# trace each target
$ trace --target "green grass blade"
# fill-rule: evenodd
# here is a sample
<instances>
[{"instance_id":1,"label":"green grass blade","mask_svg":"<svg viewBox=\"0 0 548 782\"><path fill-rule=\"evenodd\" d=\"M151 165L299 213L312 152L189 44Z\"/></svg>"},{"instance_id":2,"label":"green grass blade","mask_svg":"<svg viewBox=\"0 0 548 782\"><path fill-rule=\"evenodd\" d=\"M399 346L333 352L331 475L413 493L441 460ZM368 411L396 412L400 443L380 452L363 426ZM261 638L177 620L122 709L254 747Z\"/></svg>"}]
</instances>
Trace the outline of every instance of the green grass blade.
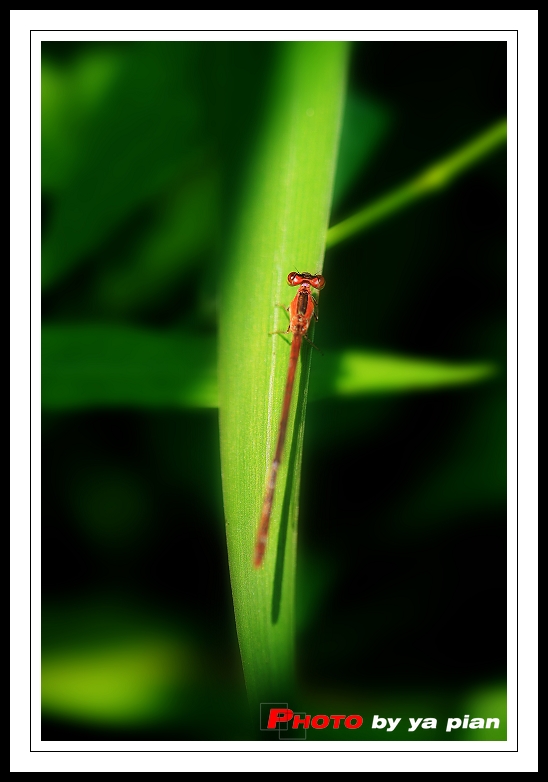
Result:
<instances>
[{"instance_id":1,"label":"green grass blade","mask_svg":"<svg viewBox=\"0 0 548 782\"><path fill-rule=\"evenodd\" d=\"M287 273L293 270L316 272L321 271L331 199L345 88L348 45L340 42L292 42L280 46L264 123L252 161L241 211L241 219L223 282L220 319L219 386L222 473L229 560L236 623L249 699L253 710L264 700L288 700L292 692L294 625L293 615L298 497L309 346L303 348L303 369L298 372L285 449L274 502L268 548L261 570L253 570L252 555L268 469L276 439L289 352L288 341L268 333L287 326L287 316L276 303L287 305L293 294L286 284Z\"/></svg>"},{"instance_id":2,"label":"green grass blade","mask_svg":"<svg viewBox=\"0 0 548 782\"><path fill-rule=\"evenodd\" d=\"M344 240L366 229L426 196L435 192L450 184L458 176L462 174L469 168L500 147L506 141L507 129L507 121L503 119L443 159L432 165L408 182L363 208L353 215L330 228L327 235L326 246L330 248Z\"/></svg>"},{"instance_id":3,"label":"green grass blade","mask_svg":"<svg viewBox=\"0 0 548 782\"><path fill-rule=\"evenodd\" d=\"M316 362L311 388L311 399L339 397L341 399L352 396L361 396L367 394L388 394L435 390L480 382L492 377L496 370L494 363L482 362L466 363L443 361L424 358L360 350L343 350L326 356L320 361Z\"/></svg>"},{"instance_id":4,"label":"green grass blade","mask_svg":"<svg viewBox=\"0 0 548 782\"><path fill-rule=\"evenodd\" d=\"M44 409L55 410L80 409L92 407L136 407L140 408L217 407L217 389L215 360L216 348L214 338L181 332L169 332L123 326L72 324L68 325L45 325L42 330L42 405Z\"/></svg>"}]
</instances>

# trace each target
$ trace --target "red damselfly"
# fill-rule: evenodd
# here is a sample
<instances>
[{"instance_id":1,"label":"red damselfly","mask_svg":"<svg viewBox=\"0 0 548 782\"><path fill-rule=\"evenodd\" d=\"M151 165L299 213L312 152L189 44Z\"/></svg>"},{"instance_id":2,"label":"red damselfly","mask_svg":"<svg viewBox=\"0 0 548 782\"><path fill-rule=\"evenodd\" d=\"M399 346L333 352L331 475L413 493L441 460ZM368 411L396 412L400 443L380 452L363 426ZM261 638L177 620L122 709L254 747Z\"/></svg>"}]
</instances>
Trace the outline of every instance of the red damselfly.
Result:
<instances>
[{"instance_id":1,"label":"red damselfly","mask_svg":"<svg viewBox=\"0 0 548 782\"><path fill-rule=\"evenodd\" d=\"M291 346L288 370L275 454L269 470L254 552L254 567L261 567L265 554L277 476L283 452L296 369L303 337L315 347L307 336L312 316L318 321L317 302L312 294L311 289L321 290L325 284L324 276L317 274L291 272L288 276L287 281L290 286L300 286L288 309L290 316L290 322L286 333L292 332L293 336Z\"/></svg>"}]
</instances>

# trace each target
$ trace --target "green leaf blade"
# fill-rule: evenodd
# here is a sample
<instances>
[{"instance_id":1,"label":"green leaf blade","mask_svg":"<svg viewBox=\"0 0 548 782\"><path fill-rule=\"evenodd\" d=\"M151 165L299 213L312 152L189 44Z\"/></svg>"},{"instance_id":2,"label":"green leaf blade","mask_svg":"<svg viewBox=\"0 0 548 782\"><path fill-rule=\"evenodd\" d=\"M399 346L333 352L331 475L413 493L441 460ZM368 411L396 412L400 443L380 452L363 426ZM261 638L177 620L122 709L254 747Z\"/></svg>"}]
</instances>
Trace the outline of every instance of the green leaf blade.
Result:
<instances>
[{"instance_id":1,"label":"green leaf blade","mask_svg":"<svg viewBox=\"0 0 548 782\"><path fill-rule=\"evenodd\" d=\"M42 332L42 405L44 409L55 410L81 409L93 407L135 407L140 408L217 407L217 392L214 339L190 334L165 332L119 326L79 325L44 325Z\"/></svg>"},{"instance_id":2,"label":"green leaf blade","mask_svg":"<svg viewBox=\"0 0 548 782\"><path fill-rule=\"evenodd\" d=\"M457 177L462 175L470 168L501 147L506 142L507 124L505 119L499 121L453 152L430 166L411 180L368 204L351 216L329 228L325 245L330 248L362 231L368 230L372 226L420 200L450 185Z\"/></svg>"},{"instance_id":3,"label":"green leaf blade","mask_svg":"<svg viewBox=\"0 0 548 782\"><path fill-rule=\"evenodd\" d=\"M254 155L239 226L222 288L220 335L219 393L221 422L221 452L228 549L237 629L250 702L255 706L259 700L288 698L293 676L293 615L298 494L309 347L304 347L302 369L298 370L284 453L275 495L267 552L262 568L255 572L252 562L254 541L260 513L266 476L275 446L290 346L280 337L268 333L287 328L287 318L276 303L287 305L292 295L284 282L290 270L321 272L333 184L346 77L347 44L336 42L297 42L282 45L263 132Z\"/></svg>"},{"instance_id":4,"label":"green leaf blade","mask_svg":"<svg viewBox=\"0 0 548 782\"><path fill-rule=\"evenodd\" d=\"M415 391L425 391L480 382L492 376L496 370L495 365L487 362L459 363L386 353L358 350L343 350L316 362L311 391L312 398L344 397L374 394L405 393Z\"/></svg>"}]
</instances>

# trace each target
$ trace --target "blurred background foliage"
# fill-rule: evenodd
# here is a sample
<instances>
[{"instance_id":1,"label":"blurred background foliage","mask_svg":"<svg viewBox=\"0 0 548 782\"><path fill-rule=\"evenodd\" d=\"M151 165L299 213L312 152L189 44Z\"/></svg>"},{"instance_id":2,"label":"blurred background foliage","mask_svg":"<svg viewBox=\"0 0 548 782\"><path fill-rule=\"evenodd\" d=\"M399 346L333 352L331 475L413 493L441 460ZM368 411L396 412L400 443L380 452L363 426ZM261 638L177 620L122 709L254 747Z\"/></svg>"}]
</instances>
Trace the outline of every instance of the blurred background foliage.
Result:
<instances>
[{"instance_id":1,"label":"blurred background foliage","mask_svg":"<svg viewBox=\"0 0 548 782\"><path fill-rule=\"evenodd\" d=\"M43 739L244 739L254 735L248 716L232 613L221 500L216 377L217 280L238 207L240 187L259 124L276 43L52 42L42 43L43 417L42 593L43 597ZM312 739L504 739L506 639L506 401L506 176L503 150L483 160L448 188L329 250L324 269L327 281L317 339L326 357L313 356L301 504L297 602L301 711L371 716L499 716L502 730L384 734L374 730L309 732ZM395 188L503 118L506 110L506 47L504 43L354 43L333 209L334 224Z\"/></svg>"}]
</instances>

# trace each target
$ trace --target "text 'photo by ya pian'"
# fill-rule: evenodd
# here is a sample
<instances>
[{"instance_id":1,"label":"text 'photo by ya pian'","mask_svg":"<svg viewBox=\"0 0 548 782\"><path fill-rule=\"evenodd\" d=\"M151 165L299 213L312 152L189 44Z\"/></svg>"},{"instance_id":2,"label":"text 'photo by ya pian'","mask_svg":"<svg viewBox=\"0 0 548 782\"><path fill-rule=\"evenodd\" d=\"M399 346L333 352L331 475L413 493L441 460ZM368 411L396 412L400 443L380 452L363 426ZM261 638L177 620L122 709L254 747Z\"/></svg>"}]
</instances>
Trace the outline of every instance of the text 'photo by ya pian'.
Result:
<instances>
[{"instance_id":1,"label":"text 'photo by ya pian'","mask_svg":"<svg viewBox=\"0 0 548 782\"><path fill-rule=\"evenodd\" d=\"M506 741L506 43L493 42L277 42L44 42L42 46L42 379L43 383L42 740Z\"/></svg>"}]
</instances>

